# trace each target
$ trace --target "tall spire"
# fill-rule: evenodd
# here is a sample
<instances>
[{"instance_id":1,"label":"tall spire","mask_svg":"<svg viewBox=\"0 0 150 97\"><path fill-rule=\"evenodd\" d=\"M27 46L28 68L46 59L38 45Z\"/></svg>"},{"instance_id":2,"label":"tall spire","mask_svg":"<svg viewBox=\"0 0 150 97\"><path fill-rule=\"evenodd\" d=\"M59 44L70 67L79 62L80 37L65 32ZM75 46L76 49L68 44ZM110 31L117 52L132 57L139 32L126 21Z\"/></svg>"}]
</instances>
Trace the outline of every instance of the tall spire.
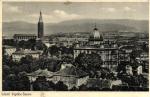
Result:
<instances>
[{"instance_id":1,"label":"tall spire","mask_svg":"<svg viewBox=\"0 0 150 97\"><path fill-rule=\"evenodd\" d=\"M42 18L42 12L40 10L40 14L38 24L38 38L42 38L44 35L44 24Z\"/></svg>"},{"instance_id":2,"label":"tall spire","mask_svg":"<svg viewBox=\"0 0 150 97\"><path fill-rule=\"evenodd\" d=\"M94 30L98 30L96 26L96 22L95 25Z\"/></svg>"},{"instance_id":3,"label":"tall spire","mask_svg":"<svg viewBox=\"0 0 150 97\"><path fill-rule=\"evenodd\" d=\"M42 17L42 12L40 10L40 13L39 22L43 22Z\"/></svg>"}]
</instances>

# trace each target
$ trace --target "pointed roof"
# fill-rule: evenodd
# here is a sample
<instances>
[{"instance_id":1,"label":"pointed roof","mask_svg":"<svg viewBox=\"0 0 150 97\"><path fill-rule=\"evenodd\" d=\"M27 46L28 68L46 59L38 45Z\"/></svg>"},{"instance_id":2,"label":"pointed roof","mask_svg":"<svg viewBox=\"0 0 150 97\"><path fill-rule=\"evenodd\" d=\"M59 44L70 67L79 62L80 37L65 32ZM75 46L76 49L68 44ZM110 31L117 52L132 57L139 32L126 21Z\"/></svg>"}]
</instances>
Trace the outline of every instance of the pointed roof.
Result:
<instances>
[{"instance_id":1,"label":"pointed roof","mask_svg":"<svg viewBox=\"0 0 150 97\"><path fill-rule=\"evenodd\" d=\"M67 67L55 73L56 75L65 76L73 76L78 78L79 77L83 77L89 75L87 73L73 66L71 67Z\"/></svg>"},{"instance_id":2,"label":"pointed roof","mask_svg":"<svg viewBox=\"0 0 150 97\"><path fill-rule=\"evenodd\" d=\"M96 28L96 24L95 22L95 26L94 30L98 30L97 26Z\"/></svg>"},{"instance_id":3,"label":"pointed roof","mask_svg":"<svg viewBox=\"0 0 150 97\"><path fill-rule=\"evenodd\" d=\"M40 10L40 13L39 22L43 22L42 17L42 12Z\"/></svg>"},{"instance_id":4,"label":"pointed roof","mask_svg":"<svg viewBox=\"0 0 150 97\"><path fill-rule=\"evenodd\" d=\"M42 13L40 10L40 15L41 17Z\"/></svg>"},{"instance_id":5,"label":"pointed roof","mask_svg":"<svg viewBox=\"0 0 150 97\"><path fill-rule=\"evenodd\" d=\"M51 72L46 69L42 70L43 69L39 69L27 75L32 76L39 76L52 77L53 76L53 72Z\"/></svg>"},{"instance_id":6,"label":"pointed roof","mask_svg":"<svg viewBox=\"0 0 150 97\"><path fill-rule=\"evenodd\" d=\"M28 50L19 50L21 51L17 51L12 54L26 54L24 55L33 54L41 54L41 52L37 50L38 51Z\"/></svg>"}]
</instances>

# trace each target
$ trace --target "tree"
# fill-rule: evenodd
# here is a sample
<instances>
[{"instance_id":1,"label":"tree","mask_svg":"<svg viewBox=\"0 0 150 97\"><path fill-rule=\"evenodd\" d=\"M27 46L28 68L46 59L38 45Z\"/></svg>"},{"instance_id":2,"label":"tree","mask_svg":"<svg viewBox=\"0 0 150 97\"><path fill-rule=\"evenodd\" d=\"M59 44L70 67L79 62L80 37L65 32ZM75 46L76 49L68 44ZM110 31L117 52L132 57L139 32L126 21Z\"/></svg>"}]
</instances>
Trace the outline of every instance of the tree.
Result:
<instances>
[{"instance_id":1,"label":"tree","mask_svg":"<svg viewBox=\"0 0 150 97\"><path fill-rule=\"evenodd\" d=\"M22 40L20 42L19 40L18 47L21 48L25 48L25 42L26 41Z\"/></svg>"},{"instance_id":2,"label":"tree","mask_svg":"<svg viewBox=\"0 0 150 97\"><path fill-rule=\"evenodd\" d=\"M62 81L58 81L55 86L55 90L60 91L67 91L68 89L67 85L65 85Z\"/></svg>"},{"instance_id":3,"label":"tree","mask_svg":"<svg viewBox=\"0 0 150 97\"><path fill-rule=\"evenodd\" d=\"M88 89L89 88L85 85L81 85L80 87L79 85L79 91L87 91Z\"/></svg>"},{"instance_id":4,"label":"tree","mask_svg":"<svg viewBox=\"0 0 150 97\"><path fill-rule=\"evenodd\" d=\"M88 90L91 91L100 91L100 88L98 87L89 87Z\"/></svg>"},{"instance_id":5,"label":"tree","mask_svg":"<svg viewBox=\"0 0 150 97\"><path fill-rule=\"evenodd\" d=\"M71 88L70 91L78 91L78 90L75 86Z\"/></svg>"},{"instance_id":6,"label":"tree","mask_svg":"<svg viewBox=\"0 0 150 97\"><path fill-rule=\"evenodd\" d=\"M7 66L10 62L10 59L8 55L3 55L2 60L2 61L5 66L7 63Z\"/></svg>"},{"instance_id":7,"label":"tree","mask_svg":"<svg viewBox=\"0 0 150 97\"><path fill-rule=\"evenodd\" d=\"M19 67L15 65L13 66L12 66L10 71L16 75L20 72L20 68L17 68Z\"/></svg>"},{"instance_id":8,"label":"tree","mask_svg":"<svg viewBox=\"0 0 150 97\"><path fill-rule=\"evenodd\" d=\"M60 70L61 66L61 62L62 63L60 60L54 59L48 59L48 60L44 62L44 64L46 67L46 69L47 67L49 71L55 72L59 70Z\"/></svg>"},{"instance_id":9,"label":"tree","mask_svg":"<svg viewBox=\"0 0 150 97\"><path fill-rule=\"evenodd\" d=\"M24 71L29 73L31 70L30 68L30 64L23 64L19 66L18 65L19 71Z\"/></svg>"},{"instance_id":10,"label":"tree","mask_svg":"<svg viewBox=\"0 0 150 97\"><path fill-rule=\"evenodd\" d=\"M52 88L50 89L55 90L55 83L54 83L51 81L47 82L49 83L49 88Z\"/></svg>"},{"instance_id":11,"label":"tree","mask_svg":"<svg viewBox=\"0 0 150 97\"><path fill-rule=\"evenodd\" d=\"M13 40L15 39L3 39L2 43L3 41L3 45L16 46L17 42L15 41Z\"/></svg>"},{"instance_id":12,"label":"tree","mask_svg":"<svg viewBox=\"0 0 150 97\"><path fill-rule=\"evenodd\" d=\"M29 91L30 89L30 81L28 77L26 76L26 72L19 72L18 76L18 80L19 80L17 84L17 90L22 91Z\"/></svg>"},{"instance_id":13,"label":"tree","mask_svg":"<svg viewBox=\"0 0 150 97\"><path fill-rule=\"evenodd\" d=\"M80 54L79 55L75 60L75 62L78 64L76 66L84 71L85 71L90 74L90 77L94 77L96 75L96 71L99 71L101 68L101 66L103 62L101 58L98 54L95 53L89 54L82 53ZM94 72L94 76L93 74Z\"/></svg>"},{"instance_id":14,"label":"tree","mask_svg":"<svg viewBox=\"0 0 150 97\"><path fill-rule=\"evenodd\" d=\"M36 40L34 39L29 39L29 40L25 42L25 48L33 50L35 50Z\"/></svg>"},{"instance_id":15,"label":"tree","mask_svg":"<svg viewBox=\"0 0 150 97\"><path fill-rule=\"evenodd\" d=\"M59 50L59 48L58 47L54 45L53 47L52 45L49 49L50 54L53 55L57 55Z\"/></svg>"},{"instance_id":16,"label":"tree","mask_svg":"<svg viewBox=\"0 0 150 97\"><path fill-rule=\"evenodd\" d=\"M110 73L108 69L103 68L102 70L101 68L101 78L103 79L107 78L110 79L110 76L108 76Z\"/></svg>"},{"instance_id":17,"label":"tree","mask_svg":"<svg viewBox=\"0 0 150 97\"><path fill-rule=\"evenodd\" d=\"M33 57L30 55L26 55L26 56L21 58L20 63L23 64L29 64L33 61Z\"/></svg>"},{"instance_id":18,"label":"tree","mask_svg":"<svg viewBox=\"0 0 150 97\"><path fill-rule=\"evenodd\" d=\"M3 75L3 81L10 73L10 67L6 65L3 65L2 73Z\"/></svg>"},{"instance_id":19,"label":"tree","mask_svg":"<svg viewBox=\"0 0 150 97\"><path fill-rule=\"evenodd\" d=\"M7 90L5 91L13 91L17 90L17 86L16 86L18 79L18 77L14 74L9 74L5 80L4 82L5 86L8 86L3 88Z\"/></svg>"},{"instance_id":20,"label":"tree","mask_svg":"<svg viewBox=\"0 0 150 97\"><path fill-rule=\"evenodd\" d=\"M73 56L73 47L69 47L61 46L60 49L62 54L72 54Z\"/></svg>"},{"instance_id":21,"label":"tree","mask_svg":"<svg viewBox=\"0 0 150 97\"><path fill-rule=\"evenodd\" d=\"M150 51L149 50L148 45L144 42L142 46L142 50L146 52Z\"/></svg>"},{"instance_id":22,"label":"tree","mask_svg":"<svg viewBox=\"0 0 150 97\"><path fill-rule=\"evenodd\" d=\"M64 54L63 56L62 54L62 61L68 63L73 63L73 59L74 61L73 56Z\"/></svg>"},{"instance_id":23,"label":"tree","mask_svg":"<svg viewBox=\"0 0 150 97\"><path fill-rule=\"evenodd\" d=\"M47 49L46 45L40 40L36 42L35 48L38 50L43 50Z\"/></svg>"},{"instance_id":24,"label":"tree","mask_svg":"<svg viewBox=\"0 0 150 97\"><path fill-rule=\"evenodd\" d=\"M33 90L38 91L48 91L50 86L49 87L49 83L46 79L46 77L42 76L43 77L38 77L34 83L33 81Z\"/></svg>"}]
</instances>

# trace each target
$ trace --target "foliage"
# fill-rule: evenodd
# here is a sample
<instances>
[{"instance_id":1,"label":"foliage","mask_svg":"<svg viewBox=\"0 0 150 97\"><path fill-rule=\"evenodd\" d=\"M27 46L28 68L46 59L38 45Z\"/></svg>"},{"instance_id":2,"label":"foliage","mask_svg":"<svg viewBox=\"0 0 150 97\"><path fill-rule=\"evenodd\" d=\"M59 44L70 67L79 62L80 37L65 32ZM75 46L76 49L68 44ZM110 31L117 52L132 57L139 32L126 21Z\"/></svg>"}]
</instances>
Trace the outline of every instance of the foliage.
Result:
<instances>
[{"instance_id":1,"label":"foliage","mask_svg":"<svg viewBox=\"0 0 150 97\"><path fill-rule=\"evenodd\" d=\"M33 89L36 91L47 91L51 88L49 88L49 84L45 77L38 77L34 83L33 81Z\"/></svg>"},{"instance_id":2,"label":"foliage","mask_svg":"<svg viewBox=\"0 0 150 97\"><path fill-rule=\"evenodd\" d=\"M3 45L16 46L17 42L15 41L13 40L15 39L3 39Z\"/></svg>"},{"instance_id":3,"label":"foliage","mask_svg":"<svg viewBox=\"0 0 150 97\"><path fill-rule=\"evenodd\" d=\"M104 61L102 61L100 56L99 55L95 53L89 54L82 53L80 54L79 55L75 60L75 61L77 64L76 63L77 68L79 68L85 71L90 74L90 77L94 77L94 76L97 70L98 72L101 68L102 62Z\"/></svg>"},{"instance_id":4,"label":"foliage","mask_svg":"<svg viewBox=\"0 0 150 97\"><path fill-rule=\"evenodd\" d=\"M62 81L58 81L55 86L55 90L62 91L67 91L68 89L68 88Z\"/></svg>"},{"instance_id":5,"label":"foliage","mask_svg":"<svg viewBox=\"0 0 150 97\"><path fill-rule=\"evenodd\" d=\"M4 82L4 84L3 89L9 91L18 91L16 90L21 91L19 90L24 91L29 91L30 89L30 82L27 76L24 75L20 76L14 74L10 74L10 76L9 74Z\"/></svg>"}]
</instances>

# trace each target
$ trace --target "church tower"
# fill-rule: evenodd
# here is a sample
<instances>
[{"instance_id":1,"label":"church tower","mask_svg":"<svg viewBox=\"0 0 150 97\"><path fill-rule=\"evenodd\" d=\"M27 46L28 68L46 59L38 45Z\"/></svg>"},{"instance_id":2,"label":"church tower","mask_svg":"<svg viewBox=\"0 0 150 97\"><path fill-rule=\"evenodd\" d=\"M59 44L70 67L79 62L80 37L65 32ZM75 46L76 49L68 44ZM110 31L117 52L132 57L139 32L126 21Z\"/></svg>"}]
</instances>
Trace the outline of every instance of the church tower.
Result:
<instances>
[{"instance_id":1,"label":"church tower","mask_svg":"<svg viewBox=\"0 0 150 97\"><path fill-rule=\"evenodd\" d=\"M44 35L44 24L43 23L42 14L40 10L40 15L38 23L38 38L40 38L41 39Z\"/></svg>"}]
</instances>

